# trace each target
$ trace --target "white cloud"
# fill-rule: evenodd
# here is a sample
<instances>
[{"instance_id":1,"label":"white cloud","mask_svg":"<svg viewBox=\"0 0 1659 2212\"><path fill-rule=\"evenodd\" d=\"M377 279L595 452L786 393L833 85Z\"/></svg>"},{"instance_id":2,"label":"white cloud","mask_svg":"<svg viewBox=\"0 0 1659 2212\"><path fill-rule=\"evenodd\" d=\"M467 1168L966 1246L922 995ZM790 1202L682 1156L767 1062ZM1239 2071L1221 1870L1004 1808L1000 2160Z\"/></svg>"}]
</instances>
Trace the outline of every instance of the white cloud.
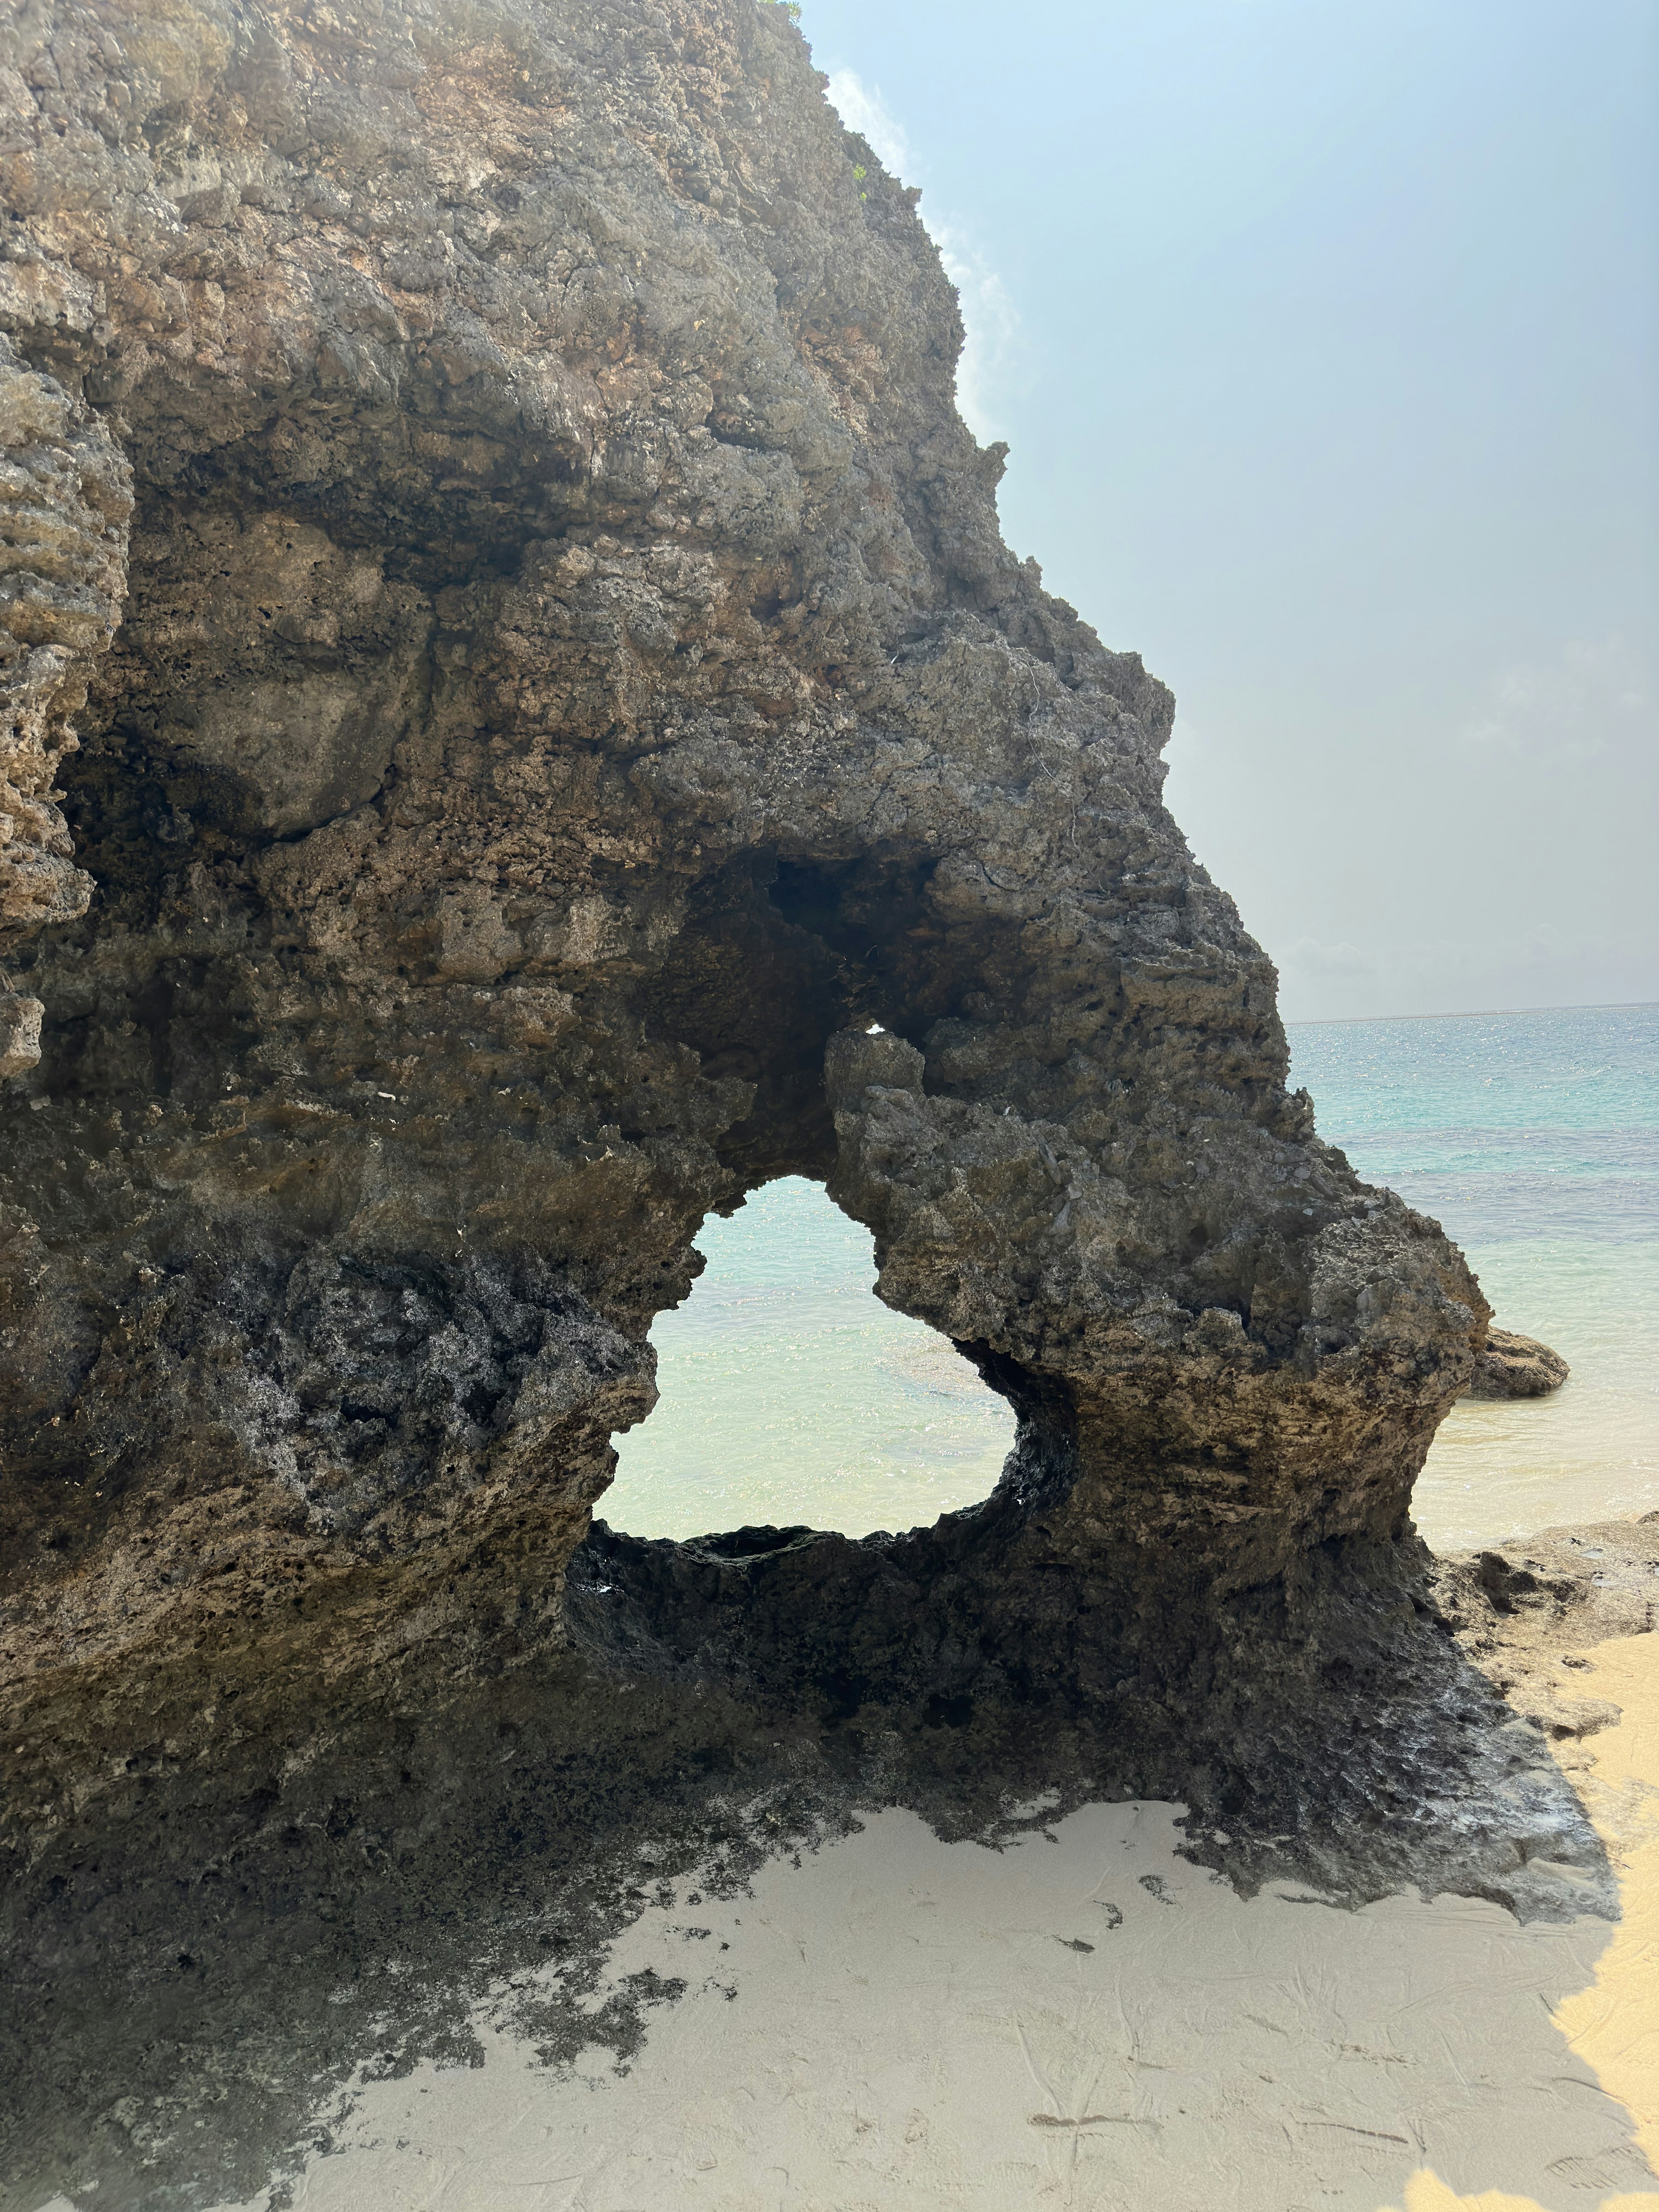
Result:
<instances>
[{"instance_id":1,"label":"white cloud","mask_svg":"<svg viewBox=\"0 0 1659 2212\"><path fill-rule=\"evenodd\" d=\"M957 289L966 336L957 374L957 404L963 419L981 444L1003 434L998 421L997 393L1007 386L1017 368L1020 347L1019 315L998 273L953 226L940 224L931 228L947 275Z\"/></svg>"},{"instance_id":2,"label":"white cloud","mask_svg":"<svg viewBox=\"0 0 1659 2212\"><path fill-rule=\"evenodd\" d=\"M1477 939L1421 939L1361 946L1345 940L1331 945L1304 935L1281 955L1284 970L1321 980L1386 976L1404 981L1432 981L1480 975L1501 969L1525 974L1541 971L1613 950L1612 940L1599 933L1565 932L1548 923L1522 932Z\"/></svg>"},{"instance_id":3,"label":"white cloud","mask_svg":"<svg viewBox=\"0 0 1659 2212\"><path fill-rule=\"evenodd\" d=\"M1345 940L1330 945L1309 936L1304 936L1287 947L1279 961L1282 970L1322 980L1376 975L1381 964L1378 955Z\"/></svg>"},{"instance_id":4,"label":"white cloud","mask_svg":"<svg viewBox=\"0 0 1659 2212\"><path fill-rule=\"evenodd\" d=\"M903 129L888 109L878 87L867 87L854 70L842 69L830 74L828 90L830 100L848 128L864 137L885 168L896 176L908 175L917 166Z\"/></svg>"},{"instance_id":5,"label":"white cloud","mask_svg":"<svg viewBox=\"0 0 1659 2212\"><path fill-rule=\"evenodd\" d=\"M1480 937L1328 942L1304 935L1279 952L1281 1012L1289 1021L1390 1014L1479 1012L1521 1006L1577 1003L1589 997L1642 996L1643 950L1601 933L1567 931L1546 922L1522 931Z\"/></svg>"},{"instance_id":6,"label":"white cloud","mask_svg":"<svg viewBox=\"0 0 1659 2212\"><path fill-rule=\"evenodd\" d=\"M1459 733L1462 744L1478 753L1565 759L1588 758L1640 733L1654 721L1653 680L1642 656L1619 636L1595 641L1569 641L1551 661L1518 665L1493 679L1482 710Z\"/></svg>"},{"instance_id":7,"label":"white cloud","mask_svg":"<svg viewBox=\"0 0 1659 2212\"><path fill-rule=\"evenodd\" d=\"M924 210L922 219L939 251L945 270L958 291L966 339L956 376L958 410L975 438L986 443L1001 436L997 397L1018 372L1021 340L1019 316L1001 278L961 226L934 220ZM878 87L869 86L853 70L842 68L830 74L829 97L848 127L862 136L890 173L914 180L921 165L902 127L887 106Z\"/></svg>"}]
</instances>

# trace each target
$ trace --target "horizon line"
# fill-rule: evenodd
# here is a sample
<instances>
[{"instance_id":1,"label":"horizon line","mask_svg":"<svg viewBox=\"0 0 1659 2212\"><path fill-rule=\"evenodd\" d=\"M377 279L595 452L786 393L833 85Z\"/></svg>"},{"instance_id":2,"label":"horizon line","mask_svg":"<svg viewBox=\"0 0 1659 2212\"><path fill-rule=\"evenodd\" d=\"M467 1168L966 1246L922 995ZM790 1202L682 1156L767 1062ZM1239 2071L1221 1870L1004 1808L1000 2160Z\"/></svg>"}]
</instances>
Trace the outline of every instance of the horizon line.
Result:
<instances>
[{"instance_id":1,"label":"horizon line","mask_svg":"<svg viewBox=\"0 0 1659 2212\"><path fill-rule=\"evenodd\" d=\"M1659 1000L1606 1002L1575 1002L1565 1005L1464 1010L1440 1012L1401 1013L1384 1015L1304 1018L1294 1021L1282 1018L1285 1029L1296 1026L1321 1026L1394 1021L1479 1018L1546 1012L1619 1011L1659 1006Z\"/></svg>"}]
</instances>

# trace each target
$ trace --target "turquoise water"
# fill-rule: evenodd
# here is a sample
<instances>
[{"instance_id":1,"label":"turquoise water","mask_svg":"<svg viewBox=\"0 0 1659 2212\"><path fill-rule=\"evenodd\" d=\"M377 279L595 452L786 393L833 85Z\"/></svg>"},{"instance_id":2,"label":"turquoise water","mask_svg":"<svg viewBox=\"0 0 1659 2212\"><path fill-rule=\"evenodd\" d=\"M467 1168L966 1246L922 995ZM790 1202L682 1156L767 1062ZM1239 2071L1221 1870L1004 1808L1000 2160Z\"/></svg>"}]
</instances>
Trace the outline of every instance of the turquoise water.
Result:
<instances>
[{"instance_id":1,"label":"turquoise water","mask_svg":"<svg viewBox=\"0 0 1659 2212\"><path fill-rule=\"evenodd\" d=\"M872 1294L876 1271L871 1233L837 1211L820 1186L792 1176L755 1193L730 1220L708 1219L696 1241L709 1263L683 1307L660 1316L653 1330L661 1402L644 1425L618 1438L619 1474L599 1510L610 1522L639 1534L682 1536L750 1523L807 1523L860 1534L921 1525L988 1494L1013 1442L1013 1414L944 1338L923 1323L889 1311Z\"/></svg>"},{"instance_id":2,"label":"turquoise water","mask_svg":"<svg viewBox=\"0 0 1659 2212\"><path fill-rule=\"evenodd\" d=\"M1510 1404L1463 1401L1442 1425L1415 1492L1414 1512L1425 1536L1443 1549L1503 1541L1553 1523L1632 1516L1659 1509L1659 1006L1297 1025L1291 1029L1294 1079L1314 1094L1321 1133L1342 1147L1364 1177L1395 1187L1412 1205L1439 1219L1471 1259L1500 1324L1544 1339L1571 1363L1571 1379L1547 1400Z\"/></svg>"},{"instance_id":3,"label":"turquoise water","mask_svg":"<svg viewBox=\"0 0 1659 2212\"><path fill-rule=\"evenodd\" d=\"M1346 1150L1358 1170L1440 1219L1472 1259L1501 1322L1550 1341L1572 1363L1572 1379L1549 1400L1510 1406L1464 1401L1444 1423L1417 1490L1414 1510L1425 1536L1444 1548L1504 1541L1537 1527L1659 1510L1659 1006L1295 1026L1292 1079L1313 1091L1322 1133ZM756 1194L730 1221L708 1220L696 1239L709 1264L687 1303L655 1325L661 1403L647 1422L619 1439L619 1476L600 1510L635 1534L683 1536L752 1522L805 1522L858 1534L924 1523L988 1492L1012 1441L1012 1416L944 1340L874 1299L872 1240L814 1185L791 1177Z\"/></svg>"}]
</instances>

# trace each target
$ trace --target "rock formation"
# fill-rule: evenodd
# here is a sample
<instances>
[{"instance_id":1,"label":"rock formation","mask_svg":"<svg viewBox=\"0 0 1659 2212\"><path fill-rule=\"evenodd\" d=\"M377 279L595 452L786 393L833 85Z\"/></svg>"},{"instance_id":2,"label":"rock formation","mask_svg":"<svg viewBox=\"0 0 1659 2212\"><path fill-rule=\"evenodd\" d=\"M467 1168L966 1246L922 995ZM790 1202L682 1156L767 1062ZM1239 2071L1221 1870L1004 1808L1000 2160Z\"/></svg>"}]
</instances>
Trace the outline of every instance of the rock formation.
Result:
<instances>
[{"instance_id":1,"label":"rock formation","mask_svg":"<svg viewBox=\"0 0 1659 2212\"><path fill-rule=\"evenodd\" d=\"M1436 1424L1468 1382L1487 1308L1438 1227L1358 1182L1287 1082L1273 969L1160 804L1171 697L1005 550L994 506L1002 451L980 449L955 412L957 307L908 191L836 119L787 10L763 0L21 0L0 27L5 615L0 1260L7 1835L40 1870L83 1861L88 1837L154 1837L164 1806L251 1850L288 1821L366 1835L414 1737L465 1763L480 1700L610 1762L600 1794L789 1739L846 1746L849 1775L912 1741L963 1789L1037 1745L1095 1779L1182 1790L1243 1833L1341 1832L1385 1881L1455 1803L1446 1850L1496 1894L1530 1897L1529 1857L1594 1857L1584 1824L1532 1752L1470 1735L1469 1680L1429 1620L1408 1498ZM994 1498L927 1532L859 1543L776 1530L662 1547L588 1528L622 1430L651 1410L653 1316L688 1293L699 1222L781 1173L813 1176L876 1234L882 1297L952 1337L1019 1413L1019 1443ZM602 1686L654 1682L653 1736Z\"/></svg>"},{"instance_id":2,"label":"rock formation","mask_svg":"<svg viewBox=\"0 0 1659 2212\"><path fill-rule=\"evenodd\" d=\"M1492 1326L1488 1328L1486 1344L1478 1356L1464 1395L1482 1399L1529 1399L1545 1396L1563 1384L1571 1372L1567 1361L1550 1347L1532 1338Z\"/></svg>"}]
</instances>

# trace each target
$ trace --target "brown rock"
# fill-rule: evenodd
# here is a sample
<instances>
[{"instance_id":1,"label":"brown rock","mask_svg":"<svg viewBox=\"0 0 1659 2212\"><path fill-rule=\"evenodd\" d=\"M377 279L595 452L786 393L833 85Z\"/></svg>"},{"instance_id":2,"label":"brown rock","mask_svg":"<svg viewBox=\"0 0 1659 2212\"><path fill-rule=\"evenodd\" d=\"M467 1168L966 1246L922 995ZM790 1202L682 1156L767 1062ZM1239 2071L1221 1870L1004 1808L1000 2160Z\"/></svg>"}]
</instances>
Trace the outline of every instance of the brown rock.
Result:
<instances>
[{"instance_id":1,"label":"brown rock","mask_svg":"<svg viewBox=\"0 0 1659 2212\"><path fill-rule=\"evenodd\" d=\"M40 1035L44 1010L40 1001L0 990L0 1078L19 1074L37 1065L40 1058Z\"/></svg>"},{"instance_id":2,"label":"brown rock","mask_svg":"<svg viewBox=\"0 0 1659 2212\"><path fill-rule=\"evenodd\" d=\"M457 1763L514 1678L605 1803L808 1736L868 1780L909 1750L971 1796L1018 1757L1221 1805L1235 1837L1323 1836L1344 1884L1517 1857L1480 1792L1510 1768L1450 1723L1455 1664L1429 1622L1409 1494L1437 1423L1468 1381L1488 1308L1437 1224L1360 1182L1292 1092L1271 962L1189 851L1160 797L1174 702L1133 653L1110 650L999 536L1000 448L978 448L954 407L958 306L908 192L835 118L787 10L745 0L476 3L33 0L0 21L0 171L13 211L0 279L12 538L0 905L15 992L47 1008L40 1051L0 1099L0 1705L15 1753L0 1809L37 1867L127 1820L131 1864L164 1868L191 1837L165 1810L245 1838L349 1767L375 1814L401 1731L441 1729ZM592 1527L621 1431L652 1408L653 1316L688 1294L700 1222L782 1173L817 1176L876 1235L882 1297L950 1335L1019 1412L1018 1444L994 1498L935 1529L863 1542L777 1530L654 1548ZM1534 1809L1559 1858L1595 1845L1543 1766ZM1411 1798L1455 1807L1425 1844Z\"/></svg>"},{"instance_id":3,"label":"brown rock","mask_svg":"<svg viewBox=\"0 0 1659 2212\"><path fill-rule=\"evenodd\" d=\"M1571 1371L1563 1357L1536 1340L1494 1327L1490 1328L1486 1346L1477 1358L1464 1396L1487 1399L1527 1399L1544 1396L1561 1385Z\"/></svg>"},{"instance_id":4,"label":"brown rock","mask_svg":"<svg viewBox=\"0 0 1659 2212\"><path fill-rule=\"evenodd\" d=\"M1436 1606L1463 1649L1516 1708L1558 1742L1593 1733L1618 1718L1610 1702L1584 1694L1594 1662L1582 1655L1601 1642L1652 1632L1659 1603L1659 1514L1641 1520L1545 1530L1499 1550L1437 1559L1433 1577Z\"/></svg>"}]
</instances>

